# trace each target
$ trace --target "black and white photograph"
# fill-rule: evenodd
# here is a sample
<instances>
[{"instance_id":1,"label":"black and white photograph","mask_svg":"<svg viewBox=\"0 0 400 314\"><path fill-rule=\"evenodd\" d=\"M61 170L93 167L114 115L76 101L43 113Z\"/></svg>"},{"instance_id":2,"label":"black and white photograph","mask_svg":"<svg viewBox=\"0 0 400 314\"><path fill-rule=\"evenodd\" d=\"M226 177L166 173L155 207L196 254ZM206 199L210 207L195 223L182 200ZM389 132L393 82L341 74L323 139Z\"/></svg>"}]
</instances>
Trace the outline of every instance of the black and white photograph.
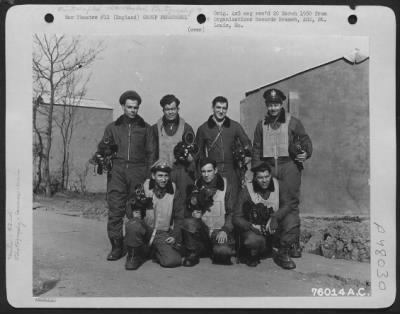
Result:
<instances>
[{"instance_id":1,"label":"black and white photograph","mask_svg":"<svg viewBox=\"0 0 400 314\"><path fill-rule=\"evenodd\" d=\"M208 307L231 308L307 307L383 307L395 302L395 151L394 16L384 8L360 8L355 19L348 7L288 6L67 6L18 8L8 18L7 65L21 67L7 79L7 139L13 134L15 141L7 141L7 272L8 300L13 306L54 307ZM393 34L393 41L387 50L381 49L379 33ZM386 19L379 29L373 28L372 10ZM19 31L14 27L28 11L32 13ZM19 32L29 43L12 40ZM19 61L12 52L26 49ZM23 271L24 281L12 280Z\"/></svg>"}]
</instances>

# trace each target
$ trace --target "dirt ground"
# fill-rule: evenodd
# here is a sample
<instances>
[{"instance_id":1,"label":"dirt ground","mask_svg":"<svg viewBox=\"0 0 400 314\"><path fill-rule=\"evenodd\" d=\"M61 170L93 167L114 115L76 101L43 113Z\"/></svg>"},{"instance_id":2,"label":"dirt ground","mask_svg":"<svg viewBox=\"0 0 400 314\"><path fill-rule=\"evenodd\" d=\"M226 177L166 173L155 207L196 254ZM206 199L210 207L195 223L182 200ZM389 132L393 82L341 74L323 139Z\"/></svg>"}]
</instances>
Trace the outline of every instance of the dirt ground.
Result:
<instances>
[{"instance_id":1,"label":"dirt ground","mask_svg":"<svg viewBox=\"0 0 400 314\"><path fill-rule=\"evenodd\" d=\"M328 288L336 291L353 289L368 294L370 290L370 278L369 259L360 260L363 250L358 248L358 243L369 244L368 220L355 217L302 217L302 231L303 257L296 260L297 268L292 271L283 270L274 263L272 258L268 258L255 268L250 268L243 264L235 264L229 267L225 266L212 265L210 259L202 259L200 264L193 268L180 267L173 269L161 268L158 264L148 261L137 271L127 273L124 268L125 257L115 262L108 262L105 258L109 249L105 226L107 214L105 194L82 195L71 193L57 195L51 198L38 197L34 198L34 220L33 295L51 297L74 297L91 296L96 297L185 296L312 296L312 288ZM358 249L358 255L346 253L354 251Z\"/></svg>"}]
</instances>

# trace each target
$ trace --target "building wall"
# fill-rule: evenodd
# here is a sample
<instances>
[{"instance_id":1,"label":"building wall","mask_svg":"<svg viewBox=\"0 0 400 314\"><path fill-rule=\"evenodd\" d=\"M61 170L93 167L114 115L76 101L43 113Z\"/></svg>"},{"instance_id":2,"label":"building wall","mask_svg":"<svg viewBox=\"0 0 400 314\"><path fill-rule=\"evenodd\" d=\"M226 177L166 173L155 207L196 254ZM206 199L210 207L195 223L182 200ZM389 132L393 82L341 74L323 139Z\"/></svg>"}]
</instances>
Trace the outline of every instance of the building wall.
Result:
<instances>
[{"instance_id":1,"label":"building wall","mask_svg":"<svg viewBox=\"0 0 400 314\"><path fill-rule=\"evenodd\" d=\"M80 189L81 185L79 178L86 174L84 183L88 191L93 192L106 192L106 179L105 175L100 176L98 175L94 176L93 166L88 164L88 161L93 155L96 150L98 142L101 140L106 126L113 120L113 109L104 109L84 107L77 107L75 112L74 127L69 151L70 157L70 171L69 188L74 189ZM59 128L53 120L53 136L50 160L50 165L51 173L56 174L60 169L62 162L62 137ZM63 106L55 106L54 115L59 118L62 114ZM44 116L39 114L38 121L40 125L44 125Z\"/></svg>"},{"instance_id":2,"label":"building wall","mask_svg":"<svg viewBox=\"0 0 400 314\"><path fill-rule=\"evenodd\" d=\"M274 87L292 95L291 106L297 106L298 115L313 142L314 150L313 157L306 162L302 177L301 198L301 209L302 213L325 214L369 214L370 197L369 178L370 169L369 164L369 97L368 88L369 60L357 65L352 65L341 59L332 63L299 74L248 95L241 103L241 122L249 136L253 137L256 124L265 113L265 107L262 95L266 89Z\"/></svg>"}]
</instances>

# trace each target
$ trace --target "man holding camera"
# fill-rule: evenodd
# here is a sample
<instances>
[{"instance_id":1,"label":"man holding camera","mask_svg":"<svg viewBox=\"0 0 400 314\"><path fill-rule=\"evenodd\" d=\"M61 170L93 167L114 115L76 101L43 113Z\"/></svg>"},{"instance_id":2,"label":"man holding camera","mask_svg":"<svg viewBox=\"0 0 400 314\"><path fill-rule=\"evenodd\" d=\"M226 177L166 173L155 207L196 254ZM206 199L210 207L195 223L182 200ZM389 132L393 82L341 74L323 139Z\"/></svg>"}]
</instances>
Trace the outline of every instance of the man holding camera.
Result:
<instances>
[{"instance_id":1,"label":"man holding camera","mask_svg":"<svg viewBox=\"0 0 400 314\"><path fill-rule=\"evenodd\" d=\"M211 256L213 263L218 264L231 265L231 257L235 254L234 245L232 218L233 195L231 186L228 180L219 174L216 161L210 158L202 158L200 162L201 177L195 183L196 190L200 192L203 190L208 197L203 201L198 198L190 201L187 208L192 211L192 216L184 219L183 228L183 240L186 256L183 262L183 266L191 267L199 263L199 258L205 256ZM189 198L194 197L191 194ZM209 201L208 205L204 205Z\"/></svg>"},{"instance_id":2,"label":"man holding camera","mask_svg":"<svg viewBox=\"0 0 400 314\"><path fill-rule=\"evenodd\" d=\"M155 147L154 137L149 125L137 114L142 100L138 93L134 91L126 91L120 97L119 101L124 113L117 120L106 127L103 138L99 146L99 150L104 143L111 143L116 147L112 162L112 168L108 175L107 189L108 215L107 231L112 247L111 252L107 255L107 260L112 261L117 260L123 256L123 219L125 215L127 203L130 198L134 194L135 186L142 183L148 175L149 166L154 162L155 158L154 145Z\"/></svg>"},{"instance_id":3,"label":"man holding camera","mask_svg":"<svg viewBox=\"0 0 400 314\"><path fill-rule=\"evenodd\" d=\"M234 148L238 141L247 153L245 164L251 160L251 142L242 127L239 123L227 117L228 101L224 96L217 96L212 102L212 107L213 113L206 122L199 127L196 134L196 142L199 147L199 158L209 157L216 160L219 174L227 178L228 182L232 185L232 194L237 195L241 187L241 181L238 169L236 169L234 162Z\"/></svg>"},{"instance_id":4,"label":"man holding camera","mask_svg":"<svg viewBox=\"0 0 400 314\"><path fill-rule=\"evenodd\" d=\"M127 258L125 266L126 270L136 270L146 261L150 248L154 251L155 259L164 267L176 267L181 265L180 242L181 244L181 227L183 220L183 209L179 207L181 203L179 194L174 183L170 179L171 168L167 161L163 160L158 160L151 168L151 178L146 180L143 185L145 197L151 200L152 205L147 208L146 213L140 214L140 206L132 207L132 214L125 226L126 234L125 238L127 247ZM139 201L135 203L139 206Z\"/></svg>"},{"instance_id":5,"label":"man holding camera","mask_svg":"<svg viewBox=\"0 0 400 314\"><path fill-rule=\"evenodd\" d=\"M290 115L283 107L283 101L287 100L283 92L274 88L265 91L263 95L265 101L267 112L265 118L258 122L254 133L253 152L253 160L258 161L263 160L269 163L273 171L273 175L286 184L294 200L294 209L299 212L301 173L303 169L303 163L312 155L312 142L300 120ZM293 244L300 255L300 251L299 242L300 230L299 228L298 240Z\"/></svg>"},{"instance_id":6,"label":"man holding camera","mask_svg":"<svg viewBox=\"0 0 400 314\"><path fill-rule=\"evenodd\" d=\"M179 114L179 110L180 100L175 96L169 94L161 97L160 104L163 109L163 116L152 126L152 130L157 143L156 146L156 159L162 159L168 161L172 166L171 179L176 185L177 189L182 196L183 200L186 196L186 186L193 184L194 178L195 167L193 155L197 153L190 144L194 144L194 132L192 128ZM186 138L191 139L192 143L184 143Z\"/></svg>"},{"instance_id":7,"label":"man holding camera","mask_svg":"<svg viewBox=\"0 0 400 314\"><path fill-rule=\"evenodd\" d=\"M300 257L292 246L297 240L300 224L298 212L293 206L293 199L290 195L288 189L285 184L272 177L271 168L267 162L258 161L254 163L252 168L253 174L253 181L247 183L245 187L240 193L233 220L234 225L239 229L241 245L243 245L247 255L246 264L251 267L255 267L259 263L260 255L267 253L272 249L272 236L276 235L279 239L280 246L275 261L280 266L285 269L294 269L296 266L291 257Z\"/></svg>"}]
</instances>

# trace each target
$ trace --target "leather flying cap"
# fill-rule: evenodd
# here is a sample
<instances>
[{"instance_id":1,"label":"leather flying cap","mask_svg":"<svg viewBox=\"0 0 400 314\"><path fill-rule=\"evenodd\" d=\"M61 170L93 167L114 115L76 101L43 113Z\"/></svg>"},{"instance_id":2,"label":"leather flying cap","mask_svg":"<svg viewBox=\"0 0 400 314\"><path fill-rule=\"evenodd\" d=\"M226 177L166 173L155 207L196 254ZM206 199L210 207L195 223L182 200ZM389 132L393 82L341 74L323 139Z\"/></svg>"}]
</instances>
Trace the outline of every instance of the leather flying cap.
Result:
<instances>
[{"instance_id":1,"label":"leather flying cap","mask_svg":"<svg viewBox=\"0 0 400 314\"><path fill-rule=\"evenodd\" d=\"M263 172L267 170L268 170L269 173L271 173L271 169L270 165L267 162L259 160L252 162L251 172L252 171L254 173L259 172Z\"/></svg>"},{"instance_id":2,"label":"leather flying cap","mask_svg":"<svg viewBox=\"0 0 400 314\"><path fill-rule=\"evenodd\" d=\"M277 89L269 89L264 92L263 96L265 100L265 102L278 102L282 103L286 98L285 94L281 91Z\"/></svg>"},{"instance_id":3,"label":"leather flying cap","mask_svg":"<svg viewBox=\"0 0 400 314\"><path fill-rule=\"evenodd\" d=\"M125 92L120 96L119 101L119 102L121 105L125 105L125 101L128 99L135 100L137 100L139 105L141 104L142 100L139 94L136 92L132 90L130 90Z\"/></svg>"},{"instance_id":4,"label":"leather flying cap","mask_svg":"<svg viewBox=\"0 0 400 314\"><path fill-rule=\"evenodd\" d=\"M171 167L167 161L165 160L159 159L152 165L150 170L154 173L158 171L167 172L165 173L170 173L171 171Z\"/></svg>"},{"instance_id":5,"label":"leather flying cap","mask_svg":"<svg viewBox=\"0 0 400 314\"><path fill-rule=\"evenodd\" d=\"M216 166L217 168L217 163L214 159L207 157L205 158L200 159L199 163L200 169L207 164L212 164L215 170Z\"/></svg>"}]
</instances>

